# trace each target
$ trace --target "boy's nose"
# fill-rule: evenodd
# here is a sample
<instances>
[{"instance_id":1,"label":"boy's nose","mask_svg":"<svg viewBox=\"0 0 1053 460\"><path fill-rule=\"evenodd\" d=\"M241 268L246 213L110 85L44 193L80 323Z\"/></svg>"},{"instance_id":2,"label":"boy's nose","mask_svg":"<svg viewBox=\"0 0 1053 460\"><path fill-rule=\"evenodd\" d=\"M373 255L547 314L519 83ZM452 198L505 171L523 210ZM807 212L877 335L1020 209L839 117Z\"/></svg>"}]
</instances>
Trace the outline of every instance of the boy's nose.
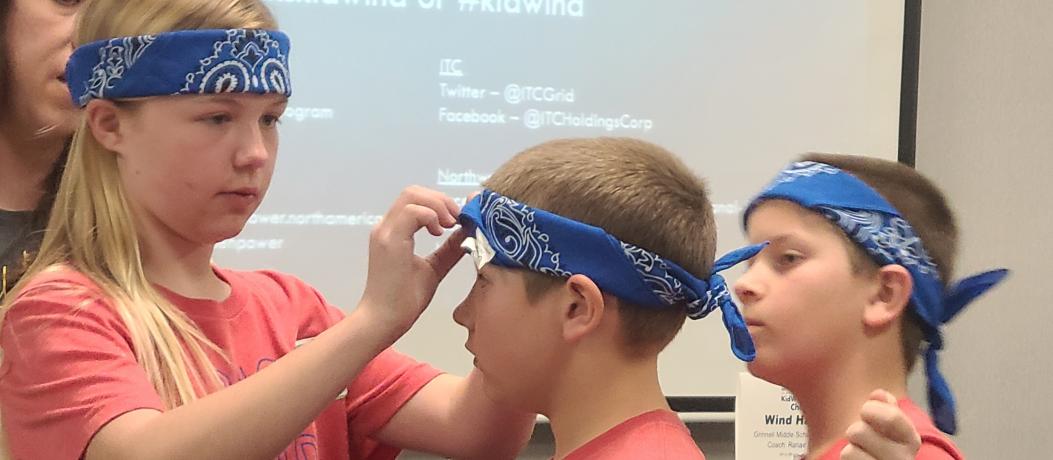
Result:
<instances>
[{"instance_id":1,"label":"boy's nose","mask_svg":"<svg viewBox=\"0 0 1053 460\"><path fill-rule=\"evenodd\" d=\"M468 328L470 318L468 302L466 298L455 308L452 315L455 322L463 327Z\"/></svg>"},{"instance_id":2,"label":"boy's nose","mask_svg":"<svg viewBox=\"0 0 1053 460\"><path fill-rule=\"evenodd\" d=\"M733 290L735 295L744 306L748 306L755 302L759 297L759 288L751 275L752 269L746 272L738 279L733 283Z\"/></svg>"}]
</instances>

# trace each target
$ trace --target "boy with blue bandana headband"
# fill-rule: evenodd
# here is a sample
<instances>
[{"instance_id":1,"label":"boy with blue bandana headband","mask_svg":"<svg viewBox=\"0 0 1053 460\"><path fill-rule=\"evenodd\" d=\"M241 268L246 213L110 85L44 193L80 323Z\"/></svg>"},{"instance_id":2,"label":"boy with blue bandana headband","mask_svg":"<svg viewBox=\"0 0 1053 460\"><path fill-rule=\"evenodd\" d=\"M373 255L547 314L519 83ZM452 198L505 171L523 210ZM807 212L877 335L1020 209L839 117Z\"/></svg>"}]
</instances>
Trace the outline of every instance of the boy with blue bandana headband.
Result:
<instances>
[{"instance_id":1,"label":"boy with blue bandana headband","mask_svg":"<svg viewBox=\"0 0 1053 460\"><path fill-rule=\"evenodd\" d=\"M949 387L938 367L938 352L944 345L939 329L967 304L1005 277L1006 270L996 270L951 283L958 232L952 212L941 192L918 172L902 164L865 157L812 154L788 167L752 201L743 218L750 241L770 241L734 286L757 349L756 359L747 366L754 375L785 387L796 395L809 425L809 459L836 459L849 442L859 431L858 412L874 388L887 388L922 436L918 459L959 459L963 456L941 432L956 433L955 404ZM906 377L923 349L932 420L906 397Z\"/></svg>"},{"instance_id":2,"label":"boy with blue bandana headband","mask_svg":"<svg viewBox=\"0 0 1053 460\"><path fill-rule=\"evenodd\" d=\"M468 296L454 312L454 319L469 330L466 347L474 355L487 392L494 400L525 411L542 413L551 420L557 459L695 459L704 458L683 423L669 408L658 381L657 356L678 332L687 317L700 318L719 308L732 336L732 348L743 360L752 357L752 343L723 281L716 272L747 258L760 247L745 248L714 264L715 223L705 184L675 157L660 147L639 140L603 138L552 141L526 150L500 167L485 183L486 189L462 209L461 221L469 237L465 244L477 264L478 278Z\"/></svg>"}]
</instances>

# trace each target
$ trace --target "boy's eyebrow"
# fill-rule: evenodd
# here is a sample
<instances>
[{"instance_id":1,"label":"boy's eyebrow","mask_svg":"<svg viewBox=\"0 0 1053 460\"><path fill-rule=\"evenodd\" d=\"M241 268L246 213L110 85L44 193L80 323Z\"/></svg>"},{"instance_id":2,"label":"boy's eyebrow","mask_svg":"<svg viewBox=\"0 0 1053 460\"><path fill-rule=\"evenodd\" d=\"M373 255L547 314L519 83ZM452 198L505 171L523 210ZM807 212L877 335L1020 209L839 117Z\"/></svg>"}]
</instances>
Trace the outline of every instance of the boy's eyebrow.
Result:
<instances>
[{"instance_id":1,"label":"boy's eyebrow","mask_svg":"<svg viewBox=\"0 0 1053 460\"><path fill-rule=\"evenodd\" d=\"M796 239L795 235L788 233L782 233L766 239L770 244L777 244L786 242L787 240L791 240Z\"/></svg>"}]
</instances>

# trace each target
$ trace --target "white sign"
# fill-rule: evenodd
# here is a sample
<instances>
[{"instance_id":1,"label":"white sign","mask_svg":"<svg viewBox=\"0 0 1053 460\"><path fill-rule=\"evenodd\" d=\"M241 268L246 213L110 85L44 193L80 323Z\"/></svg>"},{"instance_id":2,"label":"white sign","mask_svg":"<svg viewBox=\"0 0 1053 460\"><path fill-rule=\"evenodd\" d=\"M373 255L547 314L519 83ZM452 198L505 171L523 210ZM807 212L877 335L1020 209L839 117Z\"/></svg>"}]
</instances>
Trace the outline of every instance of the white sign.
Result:
<instances>
[{"instance_id":1,"label":"white sign","mask_svg":"<svg viewBox=\"0 0 1053 460\"><path fill-rule=\"evenodd\" d=\"M790 392L783 388L752 376L748 371L740 373L736 399L735 422L735 458L755 460L785 460L799 458L807 452L807 431L804 418L796 399Z\"/></svg>"}]
</instances>

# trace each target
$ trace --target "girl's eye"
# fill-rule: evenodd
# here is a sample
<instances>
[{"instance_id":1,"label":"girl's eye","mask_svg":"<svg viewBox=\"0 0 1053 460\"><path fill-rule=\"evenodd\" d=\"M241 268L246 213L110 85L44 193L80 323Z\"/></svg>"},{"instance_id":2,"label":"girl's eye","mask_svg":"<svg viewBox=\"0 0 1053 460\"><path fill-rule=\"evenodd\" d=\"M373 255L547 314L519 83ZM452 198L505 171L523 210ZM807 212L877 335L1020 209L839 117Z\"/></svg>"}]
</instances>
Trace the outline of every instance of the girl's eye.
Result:
<instances>
[{"instance_id":1,"label":"girl's eye","mask_svg":"<svg viewBox=\"0 0 1053 460\"><path fill-rule=\"evenodd\" d=\"M216 114L208 116L203 120L210 124L217 125L221 125L228 122L232 121L232 117L226 114Z\"/></svg>"},{"instance_id":2,"label":"girl's eye","mask_svg":"<svg viewBox=\"0 0 1053 460\"><path fill-rule=\"evenodd\" d=\"M273 127L280 124L281 120L280 116L270 115L266 115L261 118L261 124L266 127Z\"/></svg>"}]
</instances>

